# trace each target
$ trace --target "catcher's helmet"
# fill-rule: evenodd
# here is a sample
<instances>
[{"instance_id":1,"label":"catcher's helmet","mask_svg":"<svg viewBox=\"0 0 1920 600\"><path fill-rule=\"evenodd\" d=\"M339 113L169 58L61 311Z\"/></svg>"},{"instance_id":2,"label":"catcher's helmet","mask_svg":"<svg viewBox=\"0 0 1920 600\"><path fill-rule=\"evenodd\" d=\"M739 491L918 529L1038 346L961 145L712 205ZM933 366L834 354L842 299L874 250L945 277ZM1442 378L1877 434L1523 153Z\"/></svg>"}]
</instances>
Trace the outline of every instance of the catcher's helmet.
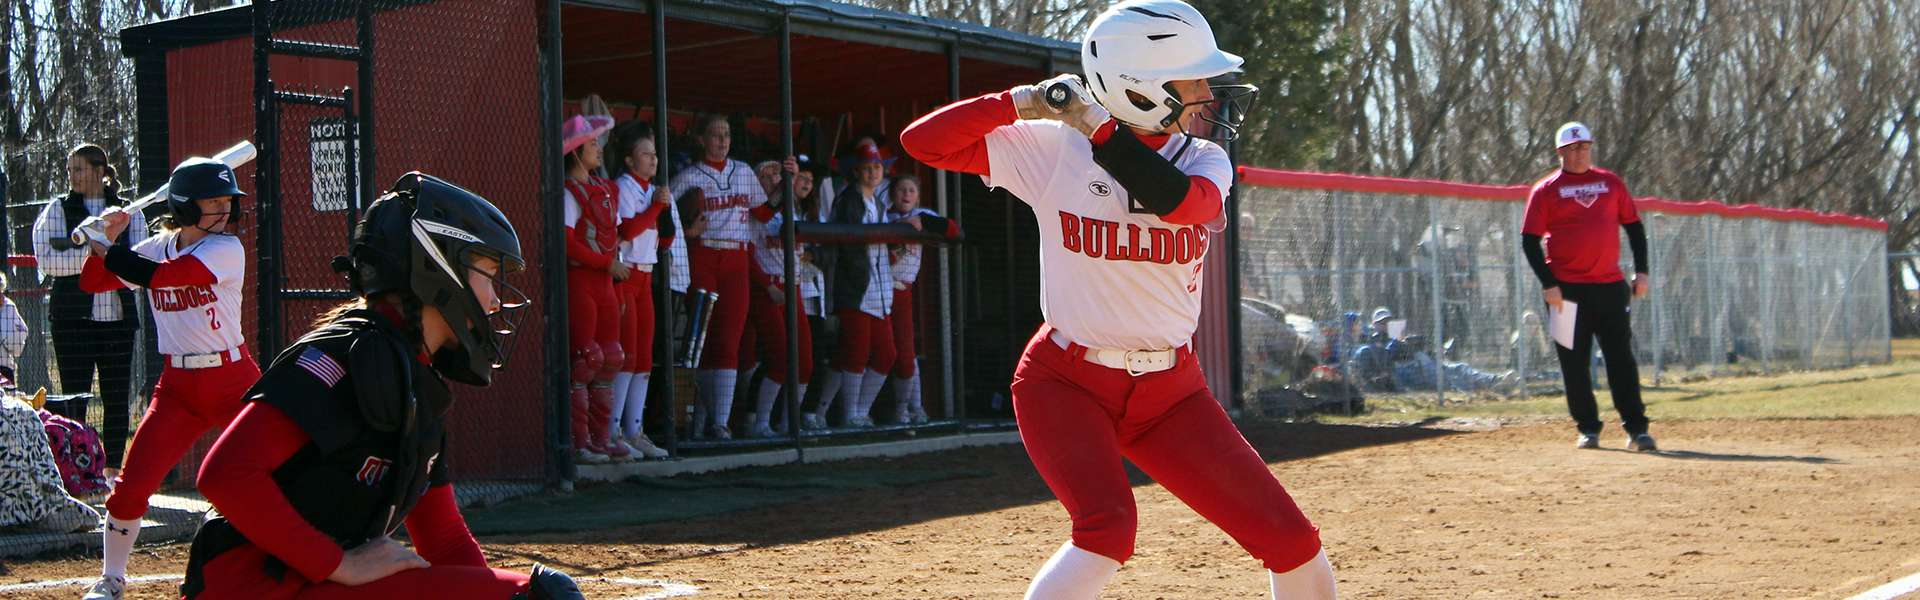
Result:
<instances>
[{"instance_id":1,"label":"catcher's helmet","mask_svg":"<svg viewBox=\"0 0 1920 600\"><path fill-rule=\"evenodd\" d=\"M178 165L171 173L166 204L172 222L177 226L190 227L198 223L202 215L196 200L224 196L229 196L236 199L248 195L239 189L236 176L232 168L220 161L203 157L190 157Z\"/></svg>"},{"instance_id":2,"label":"catcher's helmet","mask_svg":"<svg viewBox=\"0 0 1920 600\"><path fill-rule=\"evenodd\" d=\"M401 177L388 192L373 202L360 222L348 257L334 259L335 268L347 276L358 294L396 293L437 309L455 334L458 346L441 348L432 358L435 369L450 379L482 387L490 383L493 370L504 367L506 337L514 331L513 311L526 305L525 296L498 278L524 268L520 242L514 227L497 207L481 196L430 175L413 171ZM493 276L503 299L500 312L492 314L482 306L469 280L476 257L497 260L500 270Z\"/></svg>"},{"instance_id":3,"label":"catcher's helmet","mask_svg":"<svg viewBox=\"0 0 1920 600\"><path fill-rule=\"evenodd\" d=\"M1188 103L1170 86L1173 81L1215 78L1239 71L1243 58L1218 49L1211 27L1201 13L1181 0L1130 0L1111 7L1095 19L1082 42L1082 62L1094 99L1122 124L1159 132L1175 125ZM1217 128L1216 137L1230 140L1237 134L1236 127L1259 90L1250 85L1213 85L1216 105L1234 104L1233 110L1218 111L1206 120Z\"/></svg>"}]
</instances>

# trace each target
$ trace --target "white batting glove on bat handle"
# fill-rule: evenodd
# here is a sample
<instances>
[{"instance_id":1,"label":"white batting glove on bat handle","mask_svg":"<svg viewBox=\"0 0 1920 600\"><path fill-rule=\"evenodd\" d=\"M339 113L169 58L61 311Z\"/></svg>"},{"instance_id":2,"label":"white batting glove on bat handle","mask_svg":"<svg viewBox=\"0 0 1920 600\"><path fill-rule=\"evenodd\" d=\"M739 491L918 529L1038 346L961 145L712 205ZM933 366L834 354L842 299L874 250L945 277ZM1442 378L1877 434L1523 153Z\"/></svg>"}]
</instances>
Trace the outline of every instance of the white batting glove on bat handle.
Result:
<instances>
[{"instance_id":1,"label":"white batting glove on bat handle","mask_svg":"<svg viewBox=\"0 0 1920 600\"><path fill-rule=\"evenodd\" d=\"M1017 111L1021 119L1051 119L1058 120L1089 136L1111 118L1110 114L1094 100L1082 79L1078 75L1063 74L1030 86L1019 86L1012 90Z\"/></svg>"},{"instance_id":2,"label":"white batting glove on bat handle","mask_svg":"<svg viewBox=\"0 0 1920 600\"><path fill-rule=\"evenodd\" d=\"M70 241L77 245L84 245L91 241L95 241L108 245L113 244L106 236L104 231L107 225L105 220L96 216L90 216L81 222L70 234Z\"/></svg>"}]
</instances>

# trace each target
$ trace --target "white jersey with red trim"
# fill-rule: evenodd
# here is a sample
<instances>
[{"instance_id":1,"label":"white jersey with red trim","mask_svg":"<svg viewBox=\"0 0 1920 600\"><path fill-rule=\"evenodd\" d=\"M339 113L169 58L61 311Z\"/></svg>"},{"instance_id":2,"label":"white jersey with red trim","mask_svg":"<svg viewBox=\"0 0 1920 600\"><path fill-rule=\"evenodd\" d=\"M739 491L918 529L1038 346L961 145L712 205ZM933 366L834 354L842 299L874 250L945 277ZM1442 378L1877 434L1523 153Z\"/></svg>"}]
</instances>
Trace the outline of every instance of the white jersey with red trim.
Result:
<instances>
[{"instance_id":1,"label":"white jersey with red trim","mask_svg":"<svg viewBox=\"0 0 1920 600\"><path fill-rule=\"evenodd\" d=\"M754 227L760 224L750 213L752 209L767 204L767 197L752 168L740 161L728 160L723 169L717 170L709 164L699 162L674 174L669 187L675 199L693 187L702 188L703 196L701 211L707 218L707 227L700 238L711 241L751 242L756 238Z\"/></svg>"},{"instance_id":2,"label":"white jersey with red trim","mask_svg":"<svg viewBox=\"0 0 1920 600\"><path fill-rule=\"evenodd\" d=\"M622 224L636 217L651 205L655 192L655 186L650 182L642 184L630 174L624 174L615 181L618 193L617 220ZM625 249L618 254L621 261L633 264L657 264L659 230L656 226L648 228L631 241L624 244Z\"/></svg>"},{"instance_id":3,"label":"white jersey with red trim","mask_svg":"<svg viewBox=\"0 0 1920 600\"><path fill-rule=\"evenodd\" d=\"M177 248L178 230L159 232L133 247L133 251L157 261L165 262L191 256L198 259L215 277L215 284L151 289L147 290L153 311L159 353L169 355L200 354L219 352L244 344L241 311L246 273L246 254L242 242L233 235L209 235L185 248Z\"/></svg>"},{"instance_id":4,"label":"white jersey with red trim","mask_svg":"<svg viewBox=\"0 0 1920 600\"><path fill-rule=\"evenodd\" d=\"M1040 228L1041 306L1046 321L1074 342L1092 348L1128 350L1174 348L1190 343L1201 313L1202 269L1212 233L1224 229L1224 215L1205 225L1170 224L1144 208L1134 207L1126 191L1092 157L1092 145L1085 135L1057 121L1025 120L997 128L986 136L991 177L982 177L990 187L1004 188L1032 207ZM1221 146L1196 138L1174 164L1182 173L1209 178L1225 198L1234 179L1231 161ZM1176 134L1158 152L1171 159L1187 140Z\"/></svg>"}]
</instances>

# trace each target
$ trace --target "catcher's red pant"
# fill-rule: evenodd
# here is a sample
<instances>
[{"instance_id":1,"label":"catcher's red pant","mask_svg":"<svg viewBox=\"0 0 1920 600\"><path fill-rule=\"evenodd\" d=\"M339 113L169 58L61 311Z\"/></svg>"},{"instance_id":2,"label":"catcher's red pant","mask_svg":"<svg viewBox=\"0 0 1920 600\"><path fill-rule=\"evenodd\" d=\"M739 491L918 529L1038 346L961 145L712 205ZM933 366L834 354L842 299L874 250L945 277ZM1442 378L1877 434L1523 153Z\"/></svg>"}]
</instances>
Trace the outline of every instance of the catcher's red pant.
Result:
<instances>
[{"instance_id":1,"label":"catcher's red pant","mask_svg":"<svg viewBox=\"0 0 1920 600\"><path fill-rule=\"evenodd\" d=\"M1213 397L1191 350L1183 347L1172 370L1136 376L1077 358L1048 337L1052 327L1043 324L1022 355L1012 381L1013 401L1021 438L1040 475L1066 508L1072 520L1072 541L1077 547L1124 563L1134 551L1137 511L1122 459L1126 458L1209 521L1222 529L1270 570L1284 573L1312 559L1321 550L1317 528L1305 517Z\"/></svg>"},{"instance_id":2,"label":"catcher's red pant","mask_svg":"<svg viewBox=\"0 0 1920 600\"><path fill-rule=\"evenodd\" d=\"M785 326L786 312L784 304L776 304L766 288L750 291L752 302L751 310L753 326L748 333L748 338L755 338L759 347L764 349L767 378L781 384L787 383L786 370L788 345ZM811 381L813 363L811 331L807 316L803 310L797 319L797 334L799 341L799 377L802 382ZM742 354L748 353L750 348L743 345Z\"/></svg>"},{"instance_id":3,"label":"catcher's red pant","mask_svg":"<svg viewBox=\"0 0 1920 600\"><path fill-rule=\"evenodd\" d=\"M528 578L526 574L475 566L455 565L433 566L403 571L360 586L349 586L332 582L311 582L289 568L280 579L269 577L264 568L267 553L253 545L243 545L224 552L205 566L203 572L207 587L194 600L248 599L253 600L377 600L385 599L416 600L430 598L461 598L506 600L528 589Z\"/></svg>"},{"instance_id":4,"label":"catcher's red pant","mask_svg":"<svg viewBox=\"0 0 1920 600\"><path fill-rule=\"evenodd\" d=\"M844 309L838 311L841 335L835 367L842 371L852 373L861 373L870 368L883 373L892 368L895 354L890 327L887 319L876 317L858 310Z\"/></svg>"},{"instance_id":5,"label":"catcher's red pant","mask_svg":"<svg viewBox=\"0 0 1920 600\"><path fill-rule=\"evenodd\" d=\"M141 518L148 509L148 499L162 484L166 475L206 430L223 430L245 405L244 393L259 379L260 369L243 346L241 359L216 367L195 370L166 366L152 392L152 400L129 444L124 466L105 505L113 518L128 520Z\"/></svg>"},{"instance_id":6,"label":"catcher's red pant","mask_svg":"<svg viewBox=\"0 0 1920 600\"><path fill-rule=\"evenodd\" d=\"M625 354L625 364L618 370L631 373L651 372L655 321L652 282L652 272L632 270L628 279L615 285L621 309L620 322L621 344Z\"/></svg>"},{"instance_id":7,"label":"catcher's red pant","mask_svg":"<svg viewBox=\"0 0 1920 600\"><path fill-rule=\"evenodd\" d=\"M739 349L746 323L750 301L747 296L752 286L749 281L750 255L748 249L717 249L695 242L690 245L691 287L717 292L719 296L710 319L700 367L704 369L739 369Z\"/></svg>"},{"instance_id":8,"label":"catcher's red pant","mask_svg":"<svg viewBox=\"0 0 1920 600\"><path fill-rule=\"evenodd\" d=\"M893 305L893 311L888 318L895 354L891 375L897 378L904 379L912 377L916 368L915 323L915 309L912 285L906 289L896 290Z\"/></svg>"}]
</instances>

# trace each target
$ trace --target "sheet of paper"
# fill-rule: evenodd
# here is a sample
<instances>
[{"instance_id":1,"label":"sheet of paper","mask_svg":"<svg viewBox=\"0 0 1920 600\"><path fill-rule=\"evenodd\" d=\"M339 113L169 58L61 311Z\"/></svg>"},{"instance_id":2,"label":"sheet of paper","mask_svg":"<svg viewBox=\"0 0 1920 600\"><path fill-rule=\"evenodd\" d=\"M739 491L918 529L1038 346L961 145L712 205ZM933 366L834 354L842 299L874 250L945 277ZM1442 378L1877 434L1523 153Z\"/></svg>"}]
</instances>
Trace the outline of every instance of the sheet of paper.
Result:
<instances>
[{"instance_id":1,"label":"sheet of paper","mask_svg":"<svg viewBox=\"0 0 1920 600\"><path fill-rule=\"evenodd\" d=\"M1561 346L1570 350L1573 348L1575 333L1575 317L1577 313L1577 303L1570 301L1563 300L1561 309L1556 310L1549 307L1549 325L1550 333L1555 342Z\"/></svg>"},{"instance_id":2,"label":"sheet of paper","mask_svg":"<svg viewBox=\"0 0 1920 600\"><path fill-rule=\"evenodd\" d=\"M1396 340L1403 339L1408 322L1404 319L1389 320L1386 324L1388 337Z\"/></svg>"}]
</instances>

